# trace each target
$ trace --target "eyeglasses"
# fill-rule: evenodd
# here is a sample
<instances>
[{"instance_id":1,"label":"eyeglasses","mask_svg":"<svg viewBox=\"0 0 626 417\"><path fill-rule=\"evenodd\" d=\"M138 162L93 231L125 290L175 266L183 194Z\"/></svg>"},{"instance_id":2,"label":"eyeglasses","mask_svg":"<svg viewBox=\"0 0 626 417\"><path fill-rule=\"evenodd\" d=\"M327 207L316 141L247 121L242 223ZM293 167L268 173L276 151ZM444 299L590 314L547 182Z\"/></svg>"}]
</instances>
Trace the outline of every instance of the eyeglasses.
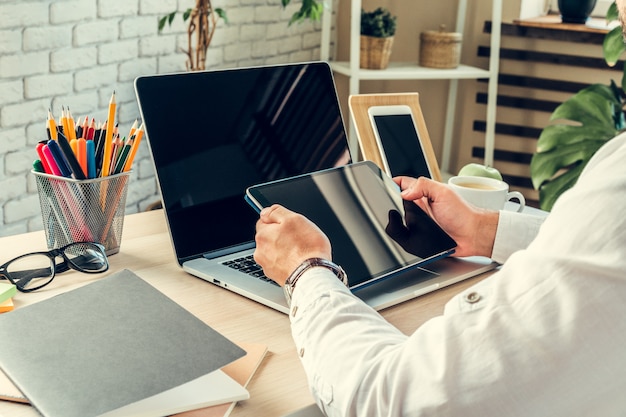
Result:
<instances>
[{"instance_id":1,"label":"eyeglasses","mask_svg":"<svg viewBox=\"0 0 626 417\"><path fill-rule=\"evenodd\" d=\"M85 273L101 273L107 271L109 266L104 247L98 243L90 242L75 242L60 248L51 250L47 252L34 252L17 257L0 266L0 279L7 279L21 292L30 292L41 288L50 283L54 278L56 273L61 273L73 269ZM62 258L63 262L57 263L57 258Z\"/></svg>"}]
</instances>

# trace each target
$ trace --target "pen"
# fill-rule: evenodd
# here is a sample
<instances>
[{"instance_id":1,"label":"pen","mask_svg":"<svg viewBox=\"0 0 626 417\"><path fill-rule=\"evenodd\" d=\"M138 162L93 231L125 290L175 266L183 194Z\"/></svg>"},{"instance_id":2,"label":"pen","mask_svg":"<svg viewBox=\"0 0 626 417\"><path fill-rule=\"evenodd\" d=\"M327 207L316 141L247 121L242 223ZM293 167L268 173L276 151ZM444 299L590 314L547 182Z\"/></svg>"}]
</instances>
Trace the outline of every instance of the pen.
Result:
<instances>
[{"instance_id":1,"label":"pen","mask_svg":"<svg viewBox=\"0 0 626 417\"><path fill-rule=\"evenodd\" d=\"M64 134L59 133L57 142L67 163L67 165L71 172L69 176L73 173L75 179L81 180L86 178L84 173L71 147L69 142Z\"/></svg>"},{"instance_id":2,"label":"pen","mask_svg":"<svg viewBox=\"0 0 626 417\"><path fill-rule=\"evenodd\" d=\"M115 92L114 90L109 103L109 109L107 123L106 135L104 141L104 146L102 162L102 168L99 176L106 176L110 172L111 156L113 133L115 125L114 120L116 107Z\"/></svg>"}]
</instances>

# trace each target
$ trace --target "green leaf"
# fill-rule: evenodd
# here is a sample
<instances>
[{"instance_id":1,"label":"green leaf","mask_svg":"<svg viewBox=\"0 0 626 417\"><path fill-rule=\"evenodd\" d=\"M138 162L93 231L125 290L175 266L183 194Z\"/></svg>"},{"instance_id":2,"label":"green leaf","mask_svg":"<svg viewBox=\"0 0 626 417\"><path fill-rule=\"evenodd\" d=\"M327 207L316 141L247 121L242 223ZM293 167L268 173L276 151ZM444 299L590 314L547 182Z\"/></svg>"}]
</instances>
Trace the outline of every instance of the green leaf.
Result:
<instances>
[{"instance_id":1,"label":"green leaf","mask_svg":"<svg viewBox=\"0 0 626 417\"><path fill-rule=\"evenodd\" d=\"M611 138L617 134L617 130L606 128L608 127L599 125L593 126L577 126L558 124L560 125L551 125L544 128L540 135L537 145L537 152L542 153L547 152L555 148L560 147L573 145L591 139L607 139Z\"/></svg>"},{"instance_id":2,"label":"green leaf","mask_svg":"<svg viewBox=\"0 0 626 417\"><path fill-rule=\"evenodd\" d=\"M603 52L605 60L610 67L612 67L616 64L620 57L626 49L624 42L624 37L621 26L616 26L618 27L613 28L610 32L606 34L603 43Z\"/></svg>"},{"instance_id":3,"label":"green leaf","mask_svg":"<svg viewBox=\"0 0 626 417\"><path fill-rule=\"evenodd\" d=\"M540 208L546 211L551 211L554 204L560 195L566 191L574 185L583 169L586 164L581 164L574 167L562 175L547 183L541 186L539 190Z\"/></svg>"},{"instance_id":4,"label":"green leaf","mask_svg":"<svg viewBox=\"0 0 626 417\"><path fill-rule=\"evenodd\" d=\"M595 153L607 140L587 140L566 146L561 146L546 152L535 153L531 161L531 173L533 185L536 189L540 189L544 182L551 180L561 169L568 170L574 165L582 163L586 164Z\"/></svg>"},{"instance_id":5,"label":"green leaf","mask_svg":"<svg viewBox=\"0 0 626 417\"><path fill-rule=\"evenodd\" d=\"M168 25L171 26L173 20L176 14L176 12L173 12L168 15Z\"/></svg>"},{"instance_id":6,"label":"green leaf","mask_svg":"<svg viewBox=\"0 0 626 417\"><path fill-rule=\"evenodd\" d=\"M593 85L580 91L555 109L550 119L552 121L561 119L572 120L579 122L584 125L591 124L608 124L612 123L612 118L613 110L612 104L618 103L609 87L608 86L597 84L599 85Z\"/></svg>"},{"instance_id":7,"label":"green leaf","mask_svg":"<svg viewBox=\"0 0 626 417\"><path fill-rule=\"evenodd\" d=\"M158 24L158 32L161 33L167 21L167 16L163 16L165 17L160 18Z\"/></svg>"},{"instance_id":8,"label":"green leaf","mask_svg":"<svg viewBox=\"0 0 626 417\"><path fill-rule=\"evenodd\" d=\"M190 16L192 12L192 10L193 9L189 8L183 13L183 21L187 21L187 20Z\"/></svg>"},{"instance_id":9,"label":"green leaf","mask_svg":"<svg viewBox=\"0 0 626 417\"><path fill-rule=\"evenodd\" d=\"M223 19L226 24L229 24L229 21L226 13L224 9L220 8L217 8L213 11L222 19Z\"/></svg>"},{"instance_id":10,"label":"green leaf","mask_svg":"<svg viewBox=\"0 0 626 417\"><path fill-rule=\"evenodd\" d=\"M537 151L533 156L530 167L533 186L540 191L540 204L542 208L551 208L560 194L573 185L580 172L579 167L586 165L589 160L604 143L617 135L624 125L624 115L622 111L621 97L624 93L612 82L610 86L599 84L594 84L578 92L556 108L550 119L553 123L543 129L537 143Z\"/></svg>"},{"instance_id":11,"label":"green leaf","mask_svg":"<svg viewBox=\"0 0 626 417\"><path fill-rule=\"evenodd\" d=\"M619 19L617 6L616 2L613 1L610 5L607 11L606 18L607 22L611 22Z\"/></svg>"}]
</instances>

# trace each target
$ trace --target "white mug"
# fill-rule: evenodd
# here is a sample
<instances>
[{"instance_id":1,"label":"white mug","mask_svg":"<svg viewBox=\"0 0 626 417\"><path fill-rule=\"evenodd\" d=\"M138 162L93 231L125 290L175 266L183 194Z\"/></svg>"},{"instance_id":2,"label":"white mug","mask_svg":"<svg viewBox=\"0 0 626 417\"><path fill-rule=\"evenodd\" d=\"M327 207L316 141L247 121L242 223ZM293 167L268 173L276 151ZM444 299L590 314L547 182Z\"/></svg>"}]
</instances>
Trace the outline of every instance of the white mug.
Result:
<instances>
[{"instance_id":1,"label":"white mug","mask_svg":"<svg viewBox=\"0 0 626 417\"><path fill-rule=\"evenodd\" d=\"M509 192L509 187L507 183L493 178L473 176L456 176L449 179L448 183L452 189L466 201L476 206L492 210L502 210L506 202L515 199L519 200L519 206L516 212L521 212L525 206L525 198L520 192L514 191Z\"/></svg>"}]
</instances>

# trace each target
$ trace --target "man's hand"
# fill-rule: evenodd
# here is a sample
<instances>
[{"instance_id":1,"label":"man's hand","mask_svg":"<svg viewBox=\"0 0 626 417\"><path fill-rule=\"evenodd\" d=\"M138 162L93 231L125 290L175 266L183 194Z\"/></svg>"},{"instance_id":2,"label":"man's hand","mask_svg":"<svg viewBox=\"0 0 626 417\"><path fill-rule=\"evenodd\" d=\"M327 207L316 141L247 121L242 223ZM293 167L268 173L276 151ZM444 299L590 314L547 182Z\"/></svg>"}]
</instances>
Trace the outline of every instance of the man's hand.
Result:
<instances>
[{"instance_id":1,"label":"man's hand","mask_svg":"<svg viewBox=\"0 0 626 417\"><path fill-rule=\"evenodd\" d=\"M307 259L315 257L331 260L331 246L327 237L318 227L305 217L291 211L280 205L273 205L262 210L256 226L256 249L254 255L254 260L262 266L265 274L282 286L288 277L301 263Z\"/></svg>"},{"instance_id":2,"label":"man's hand","mask_svg":"<svg viewBox=\"0 0 626 417\"><path fill-rule=\"evenodd\" d=\"M423 177L416 179L409 177L401 176L393 179L402 189L401 195L404 200L412 201L419 206L435 220L458 244L455 256L473 256L477 255L491 257L499 216L498 211L490 211L474 207L467 203L450 188L446 185Z\"/></svg>"}]
</instances>

